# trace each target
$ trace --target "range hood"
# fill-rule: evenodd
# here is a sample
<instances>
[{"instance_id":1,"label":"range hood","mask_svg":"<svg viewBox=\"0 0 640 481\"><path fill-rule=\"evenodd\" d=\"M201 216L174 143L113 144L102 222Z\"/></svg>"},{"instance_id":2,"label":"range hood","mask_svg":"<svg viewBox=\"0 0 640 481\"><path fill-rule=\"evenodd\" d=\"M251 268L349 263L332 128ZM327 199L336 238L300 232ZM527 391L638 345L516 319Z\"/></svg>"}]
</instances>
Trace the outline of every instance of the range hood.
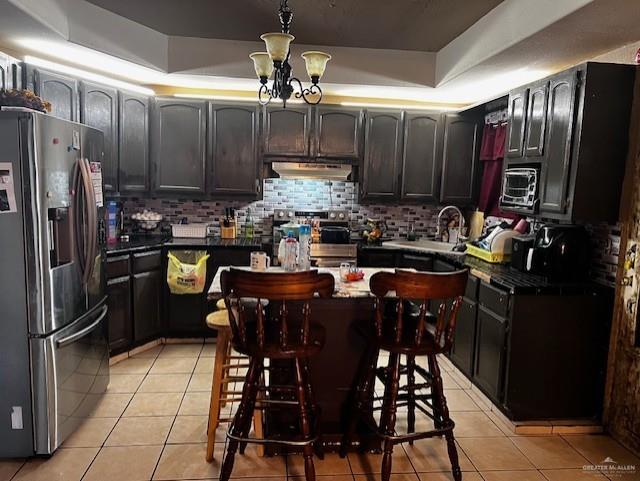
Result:
<instances>
[{"instance_id":1,"label":"range hood","mask_svg":"<svg viewBox=\"0 0 640 481\"><path fill-rule=\"evenodd\" d=\"M352 165L319 163L314 162L310 163L284 162L272 162L272 169L283 179L306 179L325 180L346 181L352 172Z\"/></svg>"}]
</instances>

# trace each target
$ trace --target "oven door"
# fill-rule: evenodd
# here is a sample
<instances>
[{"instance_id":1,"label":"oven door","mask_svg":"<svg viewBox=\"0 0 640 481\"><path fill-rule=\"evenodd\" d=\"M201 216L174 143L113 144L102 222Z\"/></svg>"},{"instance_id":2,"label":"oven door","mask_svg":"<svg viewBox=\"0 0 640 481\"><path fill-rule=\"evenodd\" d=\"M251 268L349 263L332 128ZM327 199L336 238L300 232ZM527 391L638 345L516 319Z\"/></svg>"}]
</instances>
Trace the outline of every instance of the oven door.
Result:
<instances>
[{"instance_id":1,"label":"oven door","mask_svg":"<svg viewBox=\"0 0 640 481\"><path fill-rule=\"evenodd\" d=\"M35 450L37 454L52 454L72 432L89 416L107 388L109 381L109 362L107 334L107 306L105 297L98 305L59 331L46 337L35 337L30 339L32 363L32 385L34 412Z\"/></svg>"},{"instance_id":2,"label":"oven door","mask_svg":"<svg viewBox=\"0 0 640 481\"><path fill-rule=\"evenodd\" d=\"M538 192L539 170L535 168L509 168L504 171L502 193L500 200L500 206L507 209L527 213L536 213L538 208L539 201L538 196Z\"/></svg>"}]
</instances>

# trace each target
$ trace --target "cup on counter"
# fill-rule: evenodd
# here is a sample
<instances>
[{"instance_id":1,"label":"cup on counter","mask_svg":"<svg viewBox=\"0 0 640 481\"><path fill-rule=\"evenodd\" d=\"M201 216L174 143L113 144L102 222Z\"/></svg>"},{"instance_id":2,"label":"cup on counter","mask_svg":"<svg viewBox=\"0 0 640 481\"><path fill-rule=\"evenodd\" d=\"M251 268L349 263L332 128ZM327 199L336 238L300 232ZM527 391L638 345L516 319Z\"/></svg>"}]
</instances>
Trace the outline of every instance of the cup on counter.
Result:
<instances>
[{"instance_id":1,"label":"cup on counter","mask_svg":"<svg viewBox=\"0 0 640 481\"><path fill-rule=\"evenodd\" d=\"M348 262L343 262L340 264L339 271L340 279L344 281L345 280L346 280L349 273L351 269L351 264Z\"/></svg>"},{"instance_id":2,"label":"cup on counter","mask_svg":"<svg viewBox=\"0 0 640 481\"><path fill-rule=\"evenodd\" d=\"M258 251L250 253L250 266L252 271L266 271L270 266L270 259L266 252L262 251Z\"/></svg>"}]
</instances>

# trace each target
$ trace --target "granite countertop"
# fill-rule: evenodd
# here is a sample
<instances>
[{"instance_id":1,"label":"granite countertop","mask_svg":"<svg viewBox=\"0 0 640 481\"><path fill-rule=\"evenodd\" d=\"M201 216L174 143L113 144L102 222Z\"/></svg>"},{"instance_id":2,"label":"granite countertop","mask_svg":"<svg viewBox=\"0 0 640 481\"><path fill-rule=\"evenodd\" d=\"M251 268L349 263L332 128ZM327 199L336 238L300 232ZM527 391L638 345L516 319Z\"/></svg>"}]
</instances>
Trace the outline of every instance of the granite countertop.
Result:
<instances>
[{"instance_id":1,"label":"granite countertop","mask_svg":"<svg viewBox=\"0 0 640 481\"><path fill-rule=\"evenodd\" d=\"M339 268L317 268L318 272L323 273L329 273L333 275L335 280L335 285L334 298L356 298L371 297L372 295L369 289L369 283L370 279L375 273L383 271L388 272L392 272L396 269L388 268L365 268L361 269L365 274L363 280L352 282L345 282L340 279ZM230 269L229 265L219 268L212 282L208 292L209 298L220 298L222 293L221 290L220 279L222 271ZM284 269L280 267L271 267L265 272L276 273L285 273ZM242 267L234 266L234 269L250 270L250 267Z\"/></svg>"},{"instance_id":2,"label":"granite countertop","mask_svg":"<svg viewBox=\"0 0 640 481\"><path fill-rule=\"evenodd\" d=\"M362 244L358 248L365 249L416 252L424 253L445 261L459 268L470 268L470 274L483 280L488 283L504 289L514 294L533 295L561 295L582 294L593 290L595 285L591 280L577 283L570 283L552 282L543 276L517 270L508 264L493 264L466 254L457 252L447 252L420 247L419 242L414 245L406 241L392 241L377 245Z\"/></svg>"},{"instance_id":3,"label":"granite countertop","mask_svg":"<svg viewBox=\"0 0 640 481\"><path fill-rule=\"evenodd\" d=\"M135 252L164 247L171 248L196 248L223 247L228 248L232 247L245 248L262 248L261 240L255 239L250 240L245 238L227 239L222 239L218 237L196 238L174 238L169 236L153 235L145 236L132 236L129 242L118 242L114 244L108 244L106 250L108 255L122 254L131 252Z\"/></svg>"}]
</instances>

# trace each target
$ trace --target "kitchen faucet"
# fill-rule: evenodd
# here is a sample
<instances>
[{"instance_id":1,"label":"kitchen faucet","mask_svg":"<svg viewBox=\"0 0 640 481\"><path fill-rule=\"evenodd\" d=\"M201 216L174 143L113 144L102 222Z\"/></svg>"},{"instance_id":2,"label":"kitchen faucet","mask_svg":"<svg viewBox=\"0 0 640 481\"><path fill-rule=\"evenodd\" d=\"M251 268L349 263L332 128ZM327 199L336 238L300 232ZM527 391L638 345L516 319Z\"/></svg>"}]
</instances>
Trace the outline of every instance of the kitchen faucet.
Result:
<instances>
[{"instance_id":1,"label":"kitchen faucet","mask_svg":"<svg viewBox=\"0 0 640 481\"><path fill-rule=\"evenodd\" d=\"M457 206L453 205L449 205L442 208L439 213L437 217L437 222L436 239L442 240L441 225L441 219L444 213L449 210L453 210L456 211L459 217L459 222L460 234L462 234L462 231L465 225L465 220L463 216L462 212Z\"/></svg>"}]
</instances>

